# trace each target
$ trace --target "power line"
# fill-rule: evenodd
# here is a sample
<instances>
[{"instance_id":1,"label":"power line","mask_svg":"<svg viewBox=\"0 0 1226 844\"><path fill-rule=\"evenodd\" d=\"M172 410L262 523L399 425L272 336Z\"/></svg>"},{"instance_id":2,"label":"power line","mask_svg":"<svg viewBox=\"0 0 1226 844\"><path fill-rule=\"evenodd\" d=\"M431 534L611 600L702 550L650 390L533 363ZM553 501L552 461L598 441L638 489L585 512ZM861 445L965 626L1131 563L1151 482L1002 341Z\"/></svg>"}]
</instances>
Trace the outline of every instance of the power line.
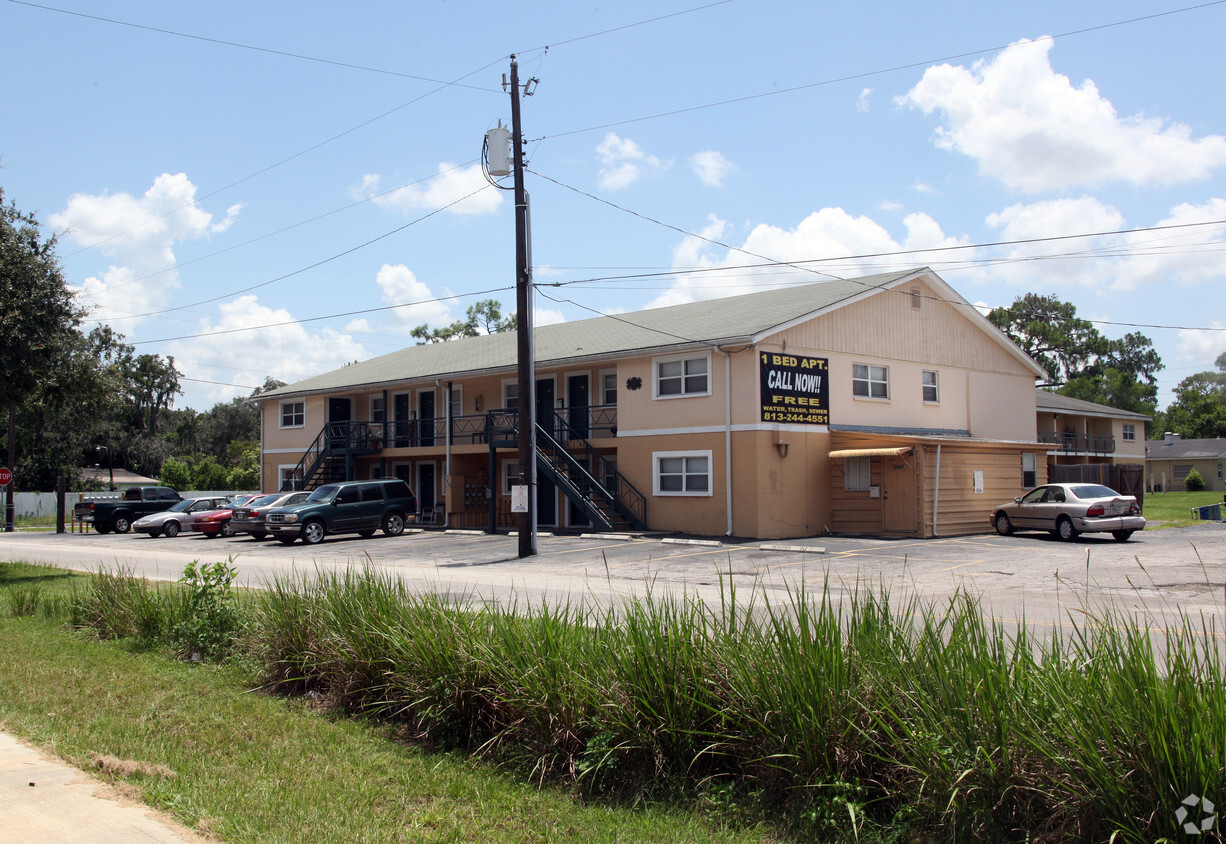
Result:
<instances>
[{"instance_id":1,"label":"power line","mask_svg":"<svg viewBox=\"0 0 1226 844\"><path fill-rule=\"evenodd\" d=\"M246 327L212 331L152 340L136 341L128 344L134 346L170 342L276 328L388 311L434 303L456 300L471 296L485 295L514 289L514 287L500 287L469 293L448 295L415 301L352 311Z\"/></svg>"},{"instance_id":2,"label":"power line","mask_svg":"<svg viewBox=\"0 0 1226 844\"><path fill-rule=\"evenodd\" d=\"M155 316L196 307L255 290L298 275L327 264L374 244L421 222L471 198L477 194L490 189L489 185L483 185L471 193L405 224L369 240L326 258L277 277L242 289L193 303L153 312L123 316L117 319L131 319ZM89 322L107 322L111 321L98 319Z\"/></svg>"},{"instance_id":3,"label":"power line","mask_svg":"<svg viewBox=\"0 0 1226 844\"><path fill-rule=\"evenodd\" d=\"M780 261L691 232L624 207L535 171L530 171L536 176L602 204L673 231L744 254L763 259L768 263L733 267L704 267L682 272L674 271L606 278L601 280L642 278L674 277L687 274L727 272L742 269L789 268L827 276L833 280L838 277L804 265L815 263L827 263L833 261L862 261L876 258L951 252L960 250L1037 244L1095 237L1119 236L1153 232L1195 229L1210 226L1226 226L1226 220L1219 220L1129 229L994 242L979 244L958 244L920 249L870 253L819 259ZM1097 324L1125 327L1159 328L1181 330L1226 331L1226 328L1173 326L1118 322L1103 320L1089 320ZM993 259L990 263L999 264L1072 258L1086 254L1084 250L1072 255L1047 255L1021 256ZM580 282L536 282L536 287L550 286L557 287ZM934 295L926 298L957 305L962 302L950 302ZM1110 251L1117 251L1119 247L1111 246ZM854 282L858 279L840 279Z\"/></svg>"},{"instance_id":4,"label":"power line","mask_svg":"<svg viewBox=\"0 0 1226 844\"><path fill-rule=\"evenodd\" d=\"M825 80L683 108L541 136L540 140L553 139L720 107L852 81L978 56L1003 50L1011 46L1006 44L893 66L886 68L846 75ZM1224 4L1226 0L1212 0L1210 2L1070 31L1051 36L1043 36L1054 40L1076 36Z\"/></svg>"},{"instance_id":5,"label":"power line","mask_svg":"<svg viewBox=\"0 0 1226 844\"><path fill-rule=\"evenodd\" d=\"M264 47L173 30L34 3L23 0L8 0L10 3L59 14L81 18L103 23L213 44L299 60L442 85L466 88L479 91L497 93L494 89L462 84L385 69L361 65Z\"/></svg>"}]
</instances>

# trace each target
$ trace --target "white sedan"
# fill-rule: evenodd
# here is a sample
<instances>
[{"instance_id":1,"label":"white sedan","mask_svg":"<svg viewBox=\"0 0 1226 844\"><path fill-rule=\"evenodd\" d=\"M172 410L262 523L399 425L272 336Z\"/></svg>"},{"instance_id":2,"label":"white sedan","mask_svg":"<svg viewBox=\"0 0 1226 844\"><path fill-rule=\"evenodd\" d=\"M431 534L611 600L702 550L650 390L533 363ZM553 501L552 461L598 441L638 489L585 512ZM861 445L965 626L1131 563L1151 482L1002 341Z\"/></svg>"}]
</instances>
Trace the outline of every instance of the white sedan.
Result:
<instances>
[{"instance_id":1,"label":"white sedan","mask_svg":"<svg viewBox=\"0 0 1226 844\"><path fill-rule=\"evenodd\" d=\"M1050 531L1063 540L1072 541L1079 533L1110 532L1117 541L1127 541L1135 531L1144 529L1146 521L1141 514L1141 508L1134 496L1122 495L1103 485L1088 483L1056 483L1037 487L1010 503L998 506L991 512L990 521L1000 535L1007 536L1018 530L1037 530Z\"/></svg>"}]
</instances>

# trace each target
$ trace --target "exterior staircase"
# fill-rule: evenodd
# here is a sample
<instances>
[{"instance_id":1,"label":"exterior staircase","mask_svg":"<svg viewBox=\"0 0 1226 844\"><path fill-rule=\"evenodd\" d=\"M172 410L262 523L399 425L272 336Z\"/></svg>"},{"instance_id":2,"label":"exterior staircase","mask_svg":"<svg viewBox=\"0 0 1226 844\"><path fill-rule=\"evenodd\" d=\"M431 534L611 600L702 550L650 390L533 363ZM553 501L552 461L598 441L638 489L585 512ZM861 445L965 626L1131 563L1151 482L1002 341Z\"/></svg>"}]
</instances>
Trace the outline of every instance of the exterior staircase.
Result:
<instances>
[{"instance_id":1,"label":"exterior staircase","mask_svg":"<svg viewBox=\"0 0 1226 844\"><path fill-rule=\"evenodd\" d=\"M376 454L382 449L381 426L375 426L370 423L349 421L326 424L299 462L290 479L281 484L281 491L313 490L324 484L353 479L352 465L354 456Z\"/></svg>"}]
</instances>

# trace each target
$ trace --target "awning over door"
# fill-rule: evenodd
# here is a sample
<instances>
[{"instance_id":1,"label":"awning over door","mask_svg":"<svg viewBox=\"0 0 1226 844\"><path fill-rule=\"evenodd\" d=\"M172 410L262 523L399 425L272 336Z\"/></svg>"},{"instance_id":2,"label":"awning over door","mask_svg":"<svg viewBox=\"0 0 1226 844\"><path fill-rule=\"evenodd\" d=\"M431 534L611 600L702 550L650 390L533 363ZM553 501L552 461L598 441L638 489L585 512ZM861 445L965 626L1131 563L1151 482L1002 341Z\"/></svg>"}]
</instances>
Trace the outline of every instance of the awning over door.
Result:
<instances>
[{"instance_id":1,"label":"awning over door","mask_svg":"<svg viewBox=\"0 0 1226 844\"><path fill-rule=\"evenodd\" d=\"M831 458L840 459L859 457L892 456L899 456L913 452L913 446L901 446L899 447L863 448L855 449L845 449L832 451L827 455Z\"/></svg>"}]
</instances>

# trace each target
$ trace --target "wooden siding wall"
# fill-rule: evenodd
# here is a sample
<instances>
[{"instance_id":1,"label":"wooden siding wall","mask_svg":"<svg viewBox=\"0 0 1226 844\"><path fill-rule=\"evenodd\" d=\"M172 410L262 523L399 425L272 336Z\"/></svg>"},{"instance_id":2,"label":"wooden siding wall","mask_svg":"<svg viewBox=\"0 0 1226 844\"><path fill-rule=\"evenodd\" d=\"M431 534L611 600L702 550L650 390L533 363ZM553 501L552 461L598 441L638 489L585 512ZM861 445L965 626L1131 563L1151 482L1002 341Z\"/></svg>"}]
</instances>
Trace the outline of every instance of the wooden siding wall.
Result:
<instances>
[{"instance_id":1,"label":"wooden siding wall","mask_svg":"<svg viewBox=\"0 0 1226 844\"><path fill-rule=\"evenodd\" d=\"M1032 375L1020 361L989 336L956 306L942 301L934 290L920 281L870 297L776 335L785 341L788 347L870 356L874 358L917 361L965 369L1021 375ZM919 287L925 297L919 310L911 308L911 287Z\"/></svg>"},{"instance_id":2,"label":"wooden siding wall","mask_svg":"<svg viewBox=\"0 0 1226 844\"><path fill-rule=\"evenodd\" d=\"M881 534L883 522L883 502L880 497L872 498L869 491L851 491L844 489L845 473L845 460L835 459L830 461L831 530L836 533L861 534ZM871 458L870 484L880 488L882 481L882 458Z\"/></svg>"},{"instance_id":3,"label":"wooden siding wall","mask_svg":"<svg viewBox=\"0 0 1226 844\"><path fill-rule=\"evenodd\" d=\"M934 503L937 510L937 536L949 536L984 533L990 530L989 515L993 507L1022 494L1026 488L1022 484L1021 454L1024 449L1004 449L994 450L941 445L939 473L939 496L937 488L937 446L924 445L924 480L922 536L932 536L932 518ZM1036 484L1046 483L1046 468L1041 452L1036 452ZM974 492L974 471L983 471L983 493Z\"/></svg>"}]
</instances>

